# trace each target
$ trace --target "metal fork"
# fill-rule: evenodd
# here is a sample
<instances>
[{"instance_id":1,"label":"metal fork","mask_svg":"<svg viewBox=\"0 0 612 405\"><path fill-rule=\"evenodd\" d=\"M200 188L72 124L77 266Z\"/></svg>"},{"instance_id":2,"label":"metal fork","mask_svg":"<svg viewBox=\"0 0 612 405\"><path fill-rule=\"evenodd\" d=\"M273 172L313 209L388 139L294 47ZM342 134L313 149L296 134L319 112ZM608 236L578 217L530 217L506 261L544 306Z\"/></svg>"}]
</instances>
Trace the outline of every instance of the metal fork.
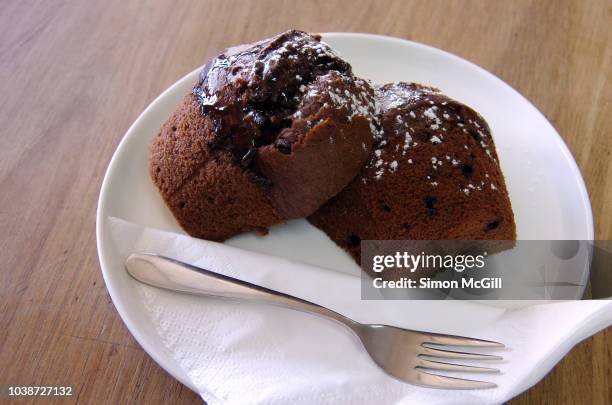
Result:
<instances>
[{"instance_id":1,"label":"metal fork","mask_svg":"<svg viewBox=\"0 0 612 405\"><path fill-rule=\"evenodd\" d=\"M439 346L491 347L502 348L503 344L491 341L465 337L409 330L390 326L361 324L329 309L305 300L200 268L166 257L150 254L131 254L126 261L127 271L137 280L156 287L193 294L247 300L254 300L301 311L319 314L329 317L347 326L358 336L366 350L377 365L390 375L402 381L426 387L450 389L479 389L497 387L494 383L437 375L431 371L497 373L498 369L449 363L447 360L502 360L501 356L446 350Z\"/></svg>"}]
</instances>

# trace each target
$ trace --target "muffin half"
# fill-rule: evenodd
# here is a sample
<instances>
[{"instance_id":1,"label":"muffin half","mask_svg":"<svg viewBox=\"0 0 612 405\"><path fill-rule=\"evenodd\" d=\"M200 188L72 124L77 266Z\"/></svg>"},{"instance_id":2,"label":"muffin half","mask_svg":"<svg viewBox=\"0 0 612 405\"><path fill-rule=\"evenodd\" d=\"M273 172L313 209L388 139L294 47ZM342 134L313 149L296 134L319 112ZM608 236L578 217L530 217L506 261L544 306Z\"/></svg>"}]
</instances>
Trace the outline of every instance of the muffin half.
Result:
<instances>
[{"instance_id":1,"label":"muffin half","mask_svg":"<svg viewBox=\"0 0 612 405\"><path fill-rule=\"evenodd\" d=\"M515 240L516 232L512 208L488 124L479 114L467 106L442 94L436 89L415 84L401 83L390 83L377 88L377 99L381 109L381 119L384 136L374 147L368 163L348 186L309 218L310 222L324 231L328 236L352 255L359 264L361 257L360 240Z\"/></svg>"},{"instance_id":2,"label":"muffin half","mask_svg":"<svg viewBox=\"0 0 612 405\"><path fill-rule=\"evenodd\" d=\"M166 203L183 229L192 236L219 241L245 231L260 230L289 219L303 217L311 214L348 184L364 165L372 149L373 140L379 133L373 89L367 82L354 76L350 66L317 37L298 31L289 31L252 45L233 48L215 58L202 69L199 81L164 125L150 146L150 174Z\"/></svg>"}]
</instances>

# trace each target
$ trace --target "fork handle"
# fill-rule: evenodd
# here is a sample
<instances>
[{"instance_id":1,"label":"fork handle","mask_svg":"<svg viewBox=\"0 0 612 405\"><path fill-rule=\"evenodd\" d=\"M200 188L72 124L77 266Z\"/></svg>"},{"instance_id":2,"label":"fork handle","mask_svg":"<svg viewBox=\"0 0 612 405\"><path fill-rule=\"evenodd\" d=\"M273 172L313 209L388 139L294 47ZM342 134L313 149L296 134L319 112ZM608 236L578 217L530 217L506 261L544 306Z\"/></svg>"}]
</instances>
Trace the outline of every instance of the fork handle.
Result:
<instances>
[{"instance_id":1,"label":"fork handle","mask_svg":"<svg viewBox=\"0 0 612 405\"><path fill-rule=\"evenodd\" d=\"M126 261L126 267L130 275L145 284L169 290L198 295L262 302L295 310L323 315L334 319L352 328L356 323L350 319L332 310L299 298L204 269L170 258L153 254L134 253L130 255Z\"/></svg>"}]
</instances>

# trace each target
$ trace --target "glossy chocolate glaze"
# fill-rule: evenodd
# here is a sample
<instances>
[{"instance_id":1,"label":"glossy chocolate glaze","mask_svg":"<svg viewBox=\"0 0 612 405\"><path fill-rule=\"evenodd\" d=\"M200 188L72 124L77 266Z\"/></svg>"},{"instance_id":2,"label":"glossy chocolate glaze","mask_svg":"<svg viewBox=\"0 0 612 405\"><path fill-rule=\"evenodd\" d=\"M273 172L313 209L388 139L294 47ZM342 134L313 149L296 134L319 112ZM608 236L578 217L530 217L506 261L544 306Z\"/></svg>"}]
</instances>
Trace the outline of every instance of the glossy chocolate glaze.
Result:
<instances>
[{"instance_id":1,"label":"glossy chocolate glaze","mask_svg":"<svg viewBox=\"0 0 612 405\"><path fill-rule=\"evenodd\" d=\"M247 47L233 48L215 58L202 69L198 85L193 90L200 103L202 113L212 120L215 136L209 147L228 151L245 167L250 166L257 153L257 148L274 143L280 151L285 153L291 149L291 143L296 141L295 136L278 136L292 125L292 116L299 108L304 95L317 77L334 70L352 78L351 66L341 59L318 37L299 31L291 30Z\"/></svg>"}]
</instances>

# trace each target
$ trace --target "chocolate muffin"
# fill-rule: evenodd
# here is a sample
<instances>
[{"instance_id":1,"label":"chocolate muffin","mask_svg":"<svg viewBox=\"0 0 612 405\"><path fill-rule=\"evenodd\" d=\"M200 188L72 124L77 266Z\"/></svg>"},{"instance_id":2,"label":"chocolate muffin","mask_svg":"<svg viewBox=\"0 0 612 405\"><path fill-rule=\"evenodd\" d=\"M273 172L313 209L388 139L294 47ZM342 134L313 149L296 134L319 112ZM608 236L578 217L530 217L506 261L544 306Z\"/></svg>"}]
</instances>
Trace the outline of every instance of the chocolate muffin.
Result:
<instances>
[{"instance_id":1,"label":"chocolate muffin","mask_svg":"<svg viewBox=\"0 0 612 405\"><path fill-rule=\"evenodd\" d=\"M390 83L377 88L377 100L381 109L381 119L384 135L374 148L369 161L350 184L309 218L310 222L321 229L340 246L348 251L359 264L361 255L360 242L366 240L513 240L516 236L514 219L510 201L489 127L483 118L469 107L449 98L433 88L407 83Z\"/></svg>"},{"instance_id":2,"label":"chocolate muffin","mask_svg":"<svg viewBox=\"0 0 612 405\"><path fill-rule=\"evenodd\" d=\"M367 160L380 125L376 122L374 90L367 82L354 76L349 64L336 55L320 38L298 31L290 31L248 46L232 48L216 57L203 68L198 82L161 129L150 146L150 174L168 206L183 229L192 236L221 241L241 232L266 228L289 219L310 215L351 181Z\"/></svg>"}]
</instances>

